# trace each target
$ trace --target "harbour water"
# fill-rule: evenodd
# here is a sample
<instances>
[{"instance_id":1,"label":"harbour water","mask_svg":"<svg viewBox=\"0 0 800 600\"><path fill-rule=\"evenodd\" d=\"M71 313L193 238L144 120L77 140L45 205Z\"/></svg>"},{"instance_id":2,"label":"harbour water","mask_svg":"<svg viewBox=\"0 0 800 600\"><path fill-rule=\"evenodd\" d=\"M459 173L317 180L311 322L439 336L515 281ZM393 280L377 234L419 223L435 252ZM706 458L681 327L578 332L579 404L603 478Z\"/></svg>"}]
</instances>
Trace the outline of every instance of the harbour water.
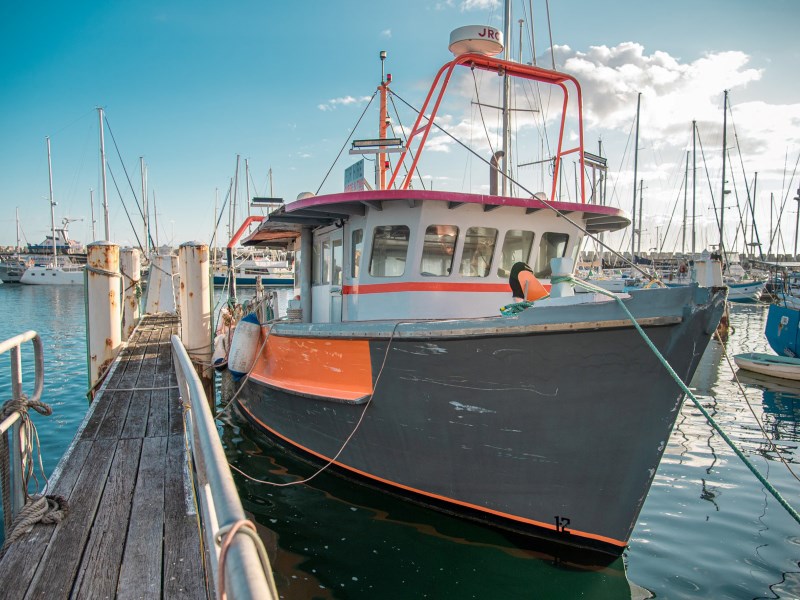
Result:
<instances>
[{"instance_id":1,"label":"harbour water","mask_svg":"<svg viewBox=\"0 0 800 600\"><path fill-rule=\"evenodd\" d=\"M246 510L252 514L266 543L282 598L800 598L800 526L780 507L688 400L681 412L627 551L618 560L591 560L413 504L380 491L359 486L329 470L317 474L317 468L275 446L234 411L225 413L219 428L231 464L264 484L235 474ZM739 375L747 400L741 395L726 356L748 351L769 351L763 335L766 306L734 306L731 321L734 328L726 348L712 341L691 384L702 403L755 464L796 508L800 503L800 485L780 459L800 475L800 385ZM70 442L88 406L83 291L69 287L0 285L0 340L33 328L41 334L45 349L45 400L54 407L53 417L34 416L43 450L45 472L50 474ZM0 398L10 397L8 357L0 357ZM30 360L25 361L26 381L32 382ZM614 399L604 399L612 412Z\"/></svg>"}]
</instances>

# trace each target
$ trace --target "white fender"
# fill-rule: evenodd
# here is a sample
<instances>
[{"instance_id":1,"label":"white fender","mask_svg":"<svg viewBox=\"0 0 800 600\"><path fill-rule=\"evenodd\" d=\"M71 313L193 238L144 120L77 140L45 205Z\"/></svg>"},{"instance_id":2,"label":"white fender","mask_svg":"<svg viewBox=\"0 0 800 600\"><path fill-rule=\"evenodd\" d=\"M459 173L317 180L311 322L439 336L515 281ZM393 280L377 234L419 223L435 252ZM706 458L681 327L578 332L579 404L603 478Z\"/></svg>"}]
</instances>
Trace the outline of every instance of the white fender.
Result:
<instances>
[{"instance_id":1,"label":"white fender","mask_svg":"<svg viewBox=\"0 0 800 600\"><path fill-rule=\"evenodd\" d=\"M238 380L249 372L255 360L261 328L255 313L250 313L241 319L235 328L228 357L228 368L234 380Z\"/></svg>"},{"instance_id":2,"label":"white fender","mask_svg":"<svg viewBox=\"0 0 800 600\"><path fill-rule=\"evenodd\" d=\"M212 363L215 369L220 370L224 369L227 365L228 356L227 347L227 333L223 333L216 336L214 342L214 348L212 356Z\"/></svg>"}]
</instances>

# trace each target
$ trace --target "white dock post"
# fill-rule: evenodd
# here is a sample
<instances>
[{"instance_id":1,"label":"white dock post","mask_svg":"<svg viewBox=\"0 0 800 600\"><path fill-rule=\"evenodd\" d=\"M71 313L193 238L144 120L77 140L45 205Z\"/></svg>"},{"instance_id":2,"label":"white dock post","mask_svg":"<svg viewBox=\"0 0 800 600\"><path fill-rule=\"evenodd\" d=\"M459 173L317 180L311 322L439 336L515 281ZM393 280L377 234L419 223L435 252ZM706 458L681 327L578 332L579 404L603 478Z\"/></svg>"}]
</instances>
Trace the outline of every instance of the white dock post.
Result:
<instances>
[{"instance_id":1,"label":"white dock post","mask_svg":"<svg viewBox=\"0 0 800 600\"><path fill-rule=\"evenodd\" d=\"M141 266L139 249L133 248L123 248L120 253L121 270L123 285L122 341L127 341L138 323L140 316L139 298L141 294L140 278Z\"/></svg>"},{"instance_id":2,"label":"white dock post","mask_svg":"<svg viewBox=\"0 0 800 600\"><path fill-rule=\"evenodd\" d=\"M146 306L144 312L148 314L154 314L164 312L176 314L178 309L175 293L178 282L174 280L177 273L177 258L172 255L170 248L162 247L157 255L152 257L148 280L148 285L146 297Z\"/></svg>"},{"instance_id":3,"label":"white dock post","mask_svg":"<svg viewBox=\"0 0 800 600\"><path fill-rule=\"evenodd\" d=\"M563 257L561 258L554 258L550 260L551 268L551 280L558 277L564 277L572 274L573 270L573 261L571 258ZM574 290L571 284L567 282L552 283L550 297L554 298L574 296Z\"/></svg>"},{"instance_id":4,"label":"white dock post","mask_svg":"<svg viewBox=\"0 0 800 600\"><path fill-rule=\"evenodd\" d=\"M180 283L179 294L181 325L181 341L190 357L207 393L209 401L213 401L213 370L211 366L212 344L210 283L209 284L210 260L208 245L198 242L188 242L180 245L178 259L179 263Z\"/></svg>"},{"instance_id":5,"label":"white dock post","mask_svg":"<svg viewBox=\"0 0 800 600\"><path fill-rule=\"evenodd\" d=\"M120 293L119 246L107 241L99 241L88 245L87 268L87 301L86 305L87 315L87 334L89 361L89 384L91 389L106 372L115 358L121 346L121 310Z\"/></svg>"}]
</instances>

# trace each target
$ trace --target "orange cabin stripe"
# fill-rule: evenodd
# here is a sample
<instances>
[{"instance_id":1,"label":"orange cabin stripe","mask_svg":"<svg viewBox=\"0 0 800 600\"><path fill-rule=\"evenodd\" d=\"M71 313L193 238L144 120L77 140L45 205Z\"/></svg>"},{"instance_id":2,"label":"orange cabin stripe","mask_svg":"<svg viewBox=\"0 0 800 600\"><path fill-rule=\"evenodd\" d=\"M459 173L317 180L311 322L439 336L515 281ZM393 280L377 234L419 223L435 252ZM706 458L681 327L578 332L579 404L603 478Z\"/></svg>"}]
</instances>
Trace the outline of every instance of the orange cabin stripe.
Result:
<instances>
[{"instance_id":1,"label":"orange cabin stripe","mask_svg":"<svg viewBox=\"0 0 800 600\"><path fill-rule=\"evenodd\" d=\"M271 334L263 351L257 358L250 377L265 384L301 394L352 401L361 399L372 394L372 373L368 340L334 340L319 338L292 338Z\"/></svg>"},{"instance_id":2,"label":"orange cabin stripe","mask_svg":"<svg viewBox=\"0 0 800 600\"><path fill-rule=\"evenodd\" d=\"M503 293L511 293L509 285L505 283L498 284L494 283L484 283L480 284L468 283L422 282L399 282L397 283L346 285L342 287L342 294L349 295L402 292L452 292ZM550 285L543 285L544 289L549 290Z\"/></svg>"}]
</instances>

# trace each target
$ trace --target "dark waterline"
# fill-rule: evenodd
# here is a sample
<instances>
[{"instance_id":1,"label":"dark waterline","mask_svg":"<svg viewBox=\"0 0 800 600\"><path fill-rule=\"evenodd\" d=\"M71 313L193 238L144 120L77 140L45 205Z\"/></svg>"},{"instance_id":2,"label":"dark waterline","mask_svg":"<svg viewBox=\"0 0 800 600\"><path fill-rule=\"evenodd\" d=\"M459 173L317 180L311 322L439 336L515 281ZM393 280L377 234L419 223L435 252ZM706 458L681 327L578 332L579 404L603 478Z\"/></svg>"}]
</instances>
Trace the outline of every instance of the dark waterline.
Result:
<instances>
[{"instance_id":1,"label":"dark waterline","mask_svg":"<svg viewBox=\"0 0 800 600\"><path fill-rule=\"evenodd\" d=\"M306 484L278 487L252 482L236 474L245 509L254 516L268 549L282 598L650 598L800 598L800 528L765 490L687 400L681 412L627 551L618 559L594 564L488 527L443 514L354 483L331 472L324 472ZM83 290L72 287L0 285L0 340L33 328L41 333L45 348L45 400L54 406L53 417L34 416L42 443L45 471L49 475L68 446L88 407ZM800 385L741 376L755 418L741 397L719 343L712 342L691 385L702 402L757 466L796 508L800 503L800 487L765 441L755 417L778 445L778 453L800 473ZM276 446L234 412L224 417L219 429L231 463L253 476L273 482L293 482L313 474L317 468ZM726 348L729 355L750 351L769 351L763 336L766 307L735 306L732 315L733 333ZM10 397L9 360L3 355L0 360L0 397ZM28 352L23 364L26 381L33 382Z\"/></svg>"}]
</instances>

